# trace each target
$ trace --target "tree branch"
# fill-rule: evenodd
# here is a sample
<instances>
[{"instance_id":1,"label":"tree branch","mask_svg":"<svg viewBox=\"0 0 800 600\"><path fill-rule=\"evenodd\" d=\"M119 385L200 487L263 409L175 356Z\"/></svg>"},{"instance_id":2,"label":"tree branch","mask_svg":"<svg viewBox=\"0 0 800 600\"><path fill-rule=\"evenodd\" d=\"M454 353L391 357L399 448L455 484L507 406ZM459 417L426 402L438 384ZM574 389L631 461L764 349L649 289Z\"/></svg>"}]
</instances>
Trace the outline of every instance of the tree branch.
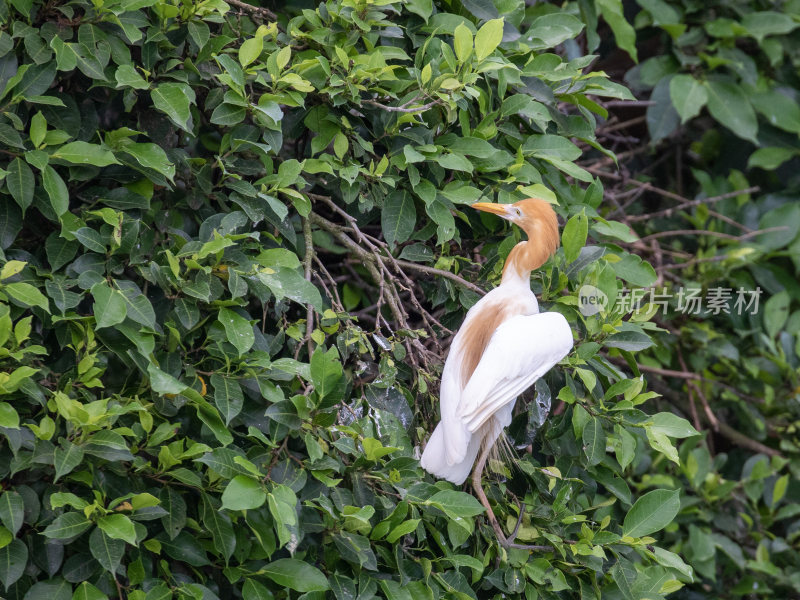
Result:
<instances>
[{"instance_id":1,"label":"tree branch","mask_svg":"<svg viewBox=\"0 0 800 600\"><path fill-rule=\"evenodd\" d=\"M385 105L373 100L363 100L362 102L382 109L390 112L413 113L422 112L431 108L436 105L442 103L438 99L421 106L412 108L405 108L404 106L396 107Z\"/></svg>"},{"instance_id":2,"label":"tree branch","mask_svg":"<svg viewBox=\"0 0 800 600\"><path fill-rule=\"evenodd\" d=\"M264 7L256 6L243 2L240 0L224 0L226 3L251 13L255 14L259 14L273 21L277 21L277 15L270 10Z\"/></svg>"}]
</instances>

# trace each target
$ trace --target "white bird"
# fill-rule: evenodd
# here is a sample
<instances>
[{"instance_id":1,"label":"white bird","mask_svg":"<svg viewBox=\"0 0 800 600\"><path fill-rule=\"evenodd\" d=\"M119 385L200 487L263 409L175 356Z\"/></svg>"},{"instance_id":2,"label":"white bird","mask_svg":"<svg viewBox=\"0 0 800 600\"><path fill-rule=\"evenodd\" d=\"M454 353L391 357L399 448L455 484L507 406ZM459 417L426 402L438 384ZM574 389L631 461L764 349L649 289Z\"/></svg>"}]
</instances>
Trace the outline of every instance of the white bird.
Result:
<instances>
[{"instance_id":1,"label":"white bird","mask_svg":"<svg viewBox=\"0 0 800 600\"><path fill-rule=\"evenodd\" d=\"M549 203L539 199L528 199L512 204L475 203L472 208L495 214L520 226L529 238L515 245L506 260L500 285L488 293L471 308L453 341L443 370L440 393L441 420L428 442L421 457L421 466L434 475L460 485L466 480L474 464L472 484L501 543L506 546L525 547L508 540L502 532L482 488L481 475L489 453L505 427L510 424L516 398L569 353L573 346L572 332L564 316L555 312L540 313L537 300L530 288L530 272L542 266L557 249L559 242L557 217Z\"/></svg>"}]
</instances>

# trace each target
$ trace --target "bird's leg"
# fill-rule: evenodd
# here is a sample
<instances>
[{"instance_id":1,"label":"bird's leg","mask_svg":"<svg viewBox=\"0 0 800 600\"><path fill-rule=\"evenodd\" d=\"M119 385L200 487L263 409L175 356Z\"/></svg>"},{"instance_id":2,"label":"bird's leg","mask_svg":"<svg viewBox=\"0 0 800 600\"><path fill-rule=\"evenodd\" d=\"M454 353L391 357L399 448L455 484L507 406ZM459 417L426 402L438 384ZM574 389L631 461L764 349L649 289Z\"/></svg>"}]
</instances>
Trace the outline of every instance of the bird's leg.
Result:
<instances>
[{"instance_id":1,"label":"bird's leg","mask_svg":"<svg viewBox=\"0 0 800 600\"><path fill-rule=\"evenodd\" d=\"M504 546L509 542L505 536L486 496L483 490L481 480L483 470L492 446L484 443L472 475L472 482L473 488L480 502L485 508L487 512L487 516L492 527L500 544Z\"/></svg>"},{"instance_id":2,"label":"bird's leg","mask_svg":"<svg viewBox=\"0 0 800 600\"><path fill-rule=\"evenodd\" d=\"M524 503L520 504L518 520L510 539L505 536L499 523L483 490L481 480L482 473L492 445L485 445L480 454L472 474L472 485L479 500L486 509L489 521L495 533L499 543L506 548L524 549L536 551L552 551L554 547L547 545L534 545L518 544L513 542L519 530L524 512Z\"/></svg>"}]
</instances>

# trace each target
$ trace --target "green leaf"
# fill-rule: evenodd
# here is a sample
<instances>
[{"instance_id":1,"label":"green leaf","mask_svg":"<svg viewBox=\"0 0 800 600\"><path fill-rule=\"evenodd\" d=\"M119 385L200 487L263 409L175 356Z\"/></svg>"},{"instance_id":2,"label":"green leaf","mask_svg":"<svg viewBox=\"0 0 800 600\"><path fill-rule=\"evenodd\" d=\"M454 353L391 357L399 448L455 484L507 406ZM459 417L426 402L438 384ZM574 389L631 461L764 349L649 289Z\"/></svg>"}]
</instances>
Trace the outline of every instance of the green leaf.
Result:
<instances>
[{"instance_id":1,"label":"green leaf","mask_svg":"<svg viewBox=\"0 0 800 600\"><path fill-rule=\"evenodd\" d=\"M563 136L547 134L545 135L533 135L529 136L523 145L523 151L532 155L550 158L558 158L567 161L575 161L581 156L582 152L577 146Z\"/></svg>"},{"instance_id":2,"label":"green leaf","mask_svg":"<svg viewBox=\"0 0 800 600\"><path fill-rule=\"evenodd\" d=\"M456 27L454 34L454 50L459 62L463 64L468 60L472 53L473 49L473 37L471 31L462 23Z\"/></svg>"},{"instance_id":3,"label":"green leaf","mask_svg":"<svg viewBox=\"0 0 800 600\"><path fill-rule=\"evenodd\" d=\"M49 525L45 529L42 533L46 537L59 540L72 538L86 531L92 524L82 513L74 512L68 512L59 516Z\"/></svg>"},{"instance_id":4,"label":"green leaf","mask_svg":"<svg viewBox=\"0 0 800 600\"><path fill-rule=\"evenodd\" d=\"M768 170L772 170L776 169L782 164L799 154L798 150L789 148L771 147L758 148L749 158L747 164L748 170L756 167Z\"/></svg>"},{"instance_id":5,"label":"green leaf","mask_svg":"<svg viewBox=\"0 0 800 600\"><path fill-rule=\"evenodd\" d=\"M265 586L254 579L250 578L246 578L242 588L242 594L243 600L273 600L274 596Z\"/></svg>"},{"instance_id":6,"label":"green leaf","mask_svg":"<svg viewBox=\"0 0 800 600\"><path fill-rule=\"evenodd\" d=\"M504 21L502 18L487 21L478 31L475 37L475 51L476 57L480 62L493 53L502 41Z\"/></svg>"},{"instance_id":7,"label":"green leaf","mask_svg":"<svg viewBox=\"0 0 800 600\"><path fill-rule=\"evenodd\" d=\"M136 545L136 533L133 522L127 516L120 514L109 514L98 519L97 524L100 529L110 538L117 540L123 540L129 544Z\"/></svg>"},{"instance_id":8,"label":"green leaf","mask_svg":"<svg viewBox=\"0 0 800 600\"><path fill-rule=\"evenodd\" d=\"M215 108L210 119L213 124L224 126L233 126L243 121L247 114L245 108L236 104L222 103Z\"/></svg>"},{"instance_id":9,"label":"green leaf","mask_svg":"<svg viewBox=\"0 0 800 600\"><path fill-rule=\"evenodd\" d=\"M747 13L743 16L741 21L741 25L748 33L761 43L766 36L787 34L797 28L800 24L792 18L792 16L783 12L771 11L759 11Z\"/></svg>"},{"instance_id":10,"label":"green leaf","mask_svg":"<svg viewBox=\"0 0 800 600\"><path fill-rule=\"evenodd\" d=\"M415 228L417 216L413 198L410 194L404 191L399 191L389 194L384 200L384 205L381 214L381 224L384 238L389 245L393 247L408 240Z\"/></svg>"},{"instance_id":11,"label":"green leaf","mask_svg":"<svg viewBox=\"0 0 800 600\"><path fill-rule=\"evenodd\" d=\"M91 553L101 566L102 568L111 573L115 573L120 563L125 551L125 542L120 539L114 539L107 536L99 527L95 527L92 532L89 539L89 547Z\"/></svg>"},{"instance_id":12,"label":"green leaf","mask_svg":"<svg viewBox=\"0 0 800 600\"><path fill-rule=\"evenodd\" d=\"M632 462L635 456L636 446L636 440L633 435L620 425L615 425L615 432L618 438L618 443L615 449L615 454L618 462L623 470Z\"/></svg>"},{"instance_id":13,"label":"green leaf","mask_svg":"<svg viewBox=\"0 0 800 600\"><path fill-rule=\"evenodd\" d=\"M246 67L257 59L260 55L263 49L263 37L257 36L246 40L239 46L238 57L239 61L242 67Z\"/></svg>"},{"instance_id":14,"label":"green leaf","mask_svg":"<svg viewBox=\"0 0 800 600\"><path fill-rule=\"evenodd\" d=\"M72 600L108 600L108 596L101 591L96 587L87 581L83 581L78 586L72 596Z\"/></svg>"},{"instance_id":15,"label":"green leaf","mask_svg":"<svg viewBox=\"0 0 800 600\"><path fill-rule=\"evenodd\" d=\"M766 92L759 93L750 95L750 100L756 110L764 116L771 125L792 133L800 134L800 105L785 94L775 88Z\"/></svg>"},{"instance_id":16,"label":"green leaf","mask_svg":"<svg viewBox=\"0 0 800 600\"><path fill-rule=\"evenodd\" d=\"M24 572L28 561L28 548L22 540L16 539L9 544L0 549L0 582L2 582L6 590L20 578Z\"/></svg>"},{"instance_id":17,"label":"green leaf","mask_svg":"<svg viewBox=\"0 0 800 600\"><path fill-rule=\"evenodd\" d=\"M47 122L40 110L31 118L29 134L32 142L35 147L39 147L42 143L46 134L47 128Z\"/></svg>"},{"instance_id":18,"label":"green leaf","mask_svg":"<svg viewBox=\"0 0 800 600\"><path fill-rule=\"evenodd\" d=\"M386 539L387 543L393 544L402 537L411 533L416 530L421 520L419 519L412 519L402 523L391 530Z\"/></svg>"},{"instance_id":19,"label":"green leaf","mask_svg":"<svg viewBox=\"0 0 800 600\"><path fill-rule=\"evenodd\" d=\"M50 203L55 214L59 217L68 211L69 207L69 192L66 184L57 172L48 164L42 173L43 185L50 199Z\"/></svg>"},{"instance_id":20,"label":"green leaf","mask_svg":"<svg viewBox=\"0 0 800 600\"><path fill-rule=\"evenodd\" d=\"M694 580L692 567L686 564L680 556L674 553L659 547L652 548L655 560L661 565L676 570L691 582Z\"/></svg>"},{"instance_id":21,"label":"green leaf","mask_svg":"<svg viewBox=\"0 0 800 600\"><path fill-rule=\"evenodd\" d=\"M426 25L433 11L433 4L432 0L406 0L406 8L408 11L418 15L423 18L426 23Z\"/></svg>"},{"instance_id":22,"label":"green leaf","mask_svg":"<svg viewBox=\"0 0 800 600\"><path fill-rule=\"evenodd\" d=\"M128 87L141 90L148 89L149 85L132 64L123 64L118 67L115 73L115 79L117 83L117 88Z\"/></svg>"},{"instance_id":23,"label":"green leaf","mask_svg":"<svg viewBox=\"0 0 800 600\"><path fill-rule=\"evenodd\" d=\"M13 299L27 306L38 306L50 314L49 303L46 297L35 287L27 283L20 282L5 284L2 289Z\"/></svg>"},{"instance_id":24,"label":"green leaf","mask_svg":"<svg viewBox=\"0 0 800 600\"><path fill-rule=\"evenodd\" d=\"M408 587L402 585L398 582L390 579L381 579L379 583L387 600L414 600ZM467 597L473 597L469 594L464 593L463 595Z\"/></svg>"},{"instance_id":25,"label":"green leaf","mask_svg":"<svg viewBox=\"0 0 800 600\"><path fill-rule=\"evenodd\" d=\"M210 30L208 26L204 21L197 19L188 22L187 27L190 36L199 49L203 49L210 39Z\"/></svg>"},{"instance_id":26,"label":"green leaf","mask_svg":"<svg viewBox=\"0 0 800 600\"><path fill-rule=\"evenodd\" d=\"M261 568L259 573L268 577L280 586L289 588L301 592L307 592L324 591L330 588L326 577L319 569L305 562L291 558L284 558L272 562Z\"/></svg>"},{"instance_id":27,"label":"green leaf","mask_svg":"<svg viewBox=\"0 0 800 600\"><path fill-rule=\"evenodd\" d=\"M669 91L671 102L681 119L682 124L698 115L706 104L708 98L707 89L704 84L690 75L684 74L680 74L673 77L669 84Z\"/></svg>"},{"instance_id":28,"label":"green leaf","mask_svg":"<svg viewBox=\"0 0 800 600\"><path fill-rule=\"evenodd\" d=\"M101 167L119 163L113 153L102 146L81 141L75 141L64 145L59 148L50 155L52 159L59 159L72 164L81 165L90 165Z\"/></svg>"},{"instance_id":29,"label":"green leaf","mask_svg":"<svg viewBox=\"0 0 800 600\"><path fill-rule=\"evenodd\" d=\"M130 155L143 167L155 170L163 175L172 182L175 174L175 166L168 158L165 152L159 145L151 143L141 143L127 142L120 150Z\"/></svg>"},{"instance_id":30,"label":"green leaf","mask_svg":"<svg viewBox=\"0 0 800 600\"><path fill-rule=\"evenodd\" d=\"M662 432L648 427L646 431L647 438L650 445L654 450L663 454L668 459L676 464L680 463L679 457L677 449L672 442L669 437Z\"/></svg>"},{"instance_id":31,"label":"green leaf","mask_svg":"<svg viewBox=\"0 0 800 600\"><path fill-rule=\"evenodd\" d=\"M155 108L167 115L174 124L187 132L191 133L188 122L190 118L190 105L194 100L193 94L189 95L183 85L175 83L162 83L152 90L150 94Z\"/></svg>"},{"instance_id":32,"label":"green leaf","mask_svg":"<svg viewBox=\"0 0 800 600\"><path fill-rule=\"evenodd\" d=\"M267 496L262 485L251 477L240 475L236 475L228 484L222 494L222 508L230 510L248 510L257 508L261 506L265 503Z\"/></svg>"},{"instance_id":33,"label":"green leaf","mask_svg":"<svg viewBox=\"0 0 800 600\"><path fill-rule=\"evenodd\" d=\"M651 491L638 498L626 515L623 524L623 536L636 537L642 537L657 532L670 524L680 509L680 490L666 490L660 489Z\"/></svg>"},{"instance_id":34,"label":"green leaf","mask_svg":"<svg viewBox=\"0 0 800 600\"><path fill-rule=\"evenodd\" d=\"M687 420L672 413L665 412L661 412L654 415L651 419L652 423L651 428L664 434L670 437L679 438L683 438L695 436L700 434Z\"/></svg>"},{"instance_id":35,"label":"green leaf","mask_svg":"<svg viewBox=\"0 0 800 600\"><path fill-rule=\"evenodd\" d=\"M604 342L607 347L616 348L632 352L643 350L653 345L653 342L647 334L641 332L631 331L624 331L619 333L614 334L608 338Z\"/></svg>"},{"instance_id":36,"label":"green leaf","mask_svg":"<svg viewBox=\"0 0 800 600\"><path fill-rule=\"evenodd\" d=\"M588 464L592 466L599 464L605 456L606 440L606 434L599 419L592 416L590 421L585 425L582 434L583 451L587 458Z\"/></svg>"},{"instance_id":37,"label":"green leaf","mask_svg":"<svg viewBox=\"0 0 800 600\"><path fill-rule=\"evenodd\" d=\"M96 231L88 227L81 227L71 233L83 246L92 251L101 254L106 254L106 247L100 234Z\"/></svg>"},{"instance_id":38,"label":"green leaf","mask_svg":"<svg viewBox=\"0 0 800 600\"><path fill-rule=\"evenodd\" d=\"M241 412L244 401L244 396L241 388L237 381L230 377L224 377L218 374L213 374L210 379L212 385L214 389L214 401L222 416L225 420L226 425Z\"/></svg>"},{"instance_id":39,"label":"green leaf","mask_svg":"<svg viewBox=\"0 0 800 600\"><path fill-rule=\"evenodd\" d=\"M301 304L311 304L318 312L322 312L322 300L318 289L310 282L305 279L301 273L294 269L286 268L280 268L274 273L260 273L259 278L279 300L287 297Z\"/></svg>"},{"instance_id":40,"label":"green leaf","mask_svg":"<svg viewBox=\"0 0 800 600\"><path fill-rule=\"evenodd\" d=\"M240 356L246 353L253 346L255 339L252 326L249 321L232 310L225 308L219 310L218 319L225 329L227 339L237 350Z\"/></svg>"},{"instance_id":41,"label":"green leaf","mask_svg":"<svg viewBox=\"0 0 800 600\"><path fill-rule=\"evenodd\" d=\"M19 416L16 410L8 402L0 402L0 427L4 427L10 429L19 429Z\"/></svg>"},{"instance_id":42,"label":"green leaf","mask_svg":"<svg viewBox=\"0 0 800 600\"><path fill-rule=\"evenodd\" d=\"M161 394L179 394L187 390L187 386L171 375L161 370L155 365L151 363L147 368L147 372L150 378L150 384L154 392Z\"/></svg>"},{"instance_id":43,"label":"green leaf","mask_svg":"<svg viewBox=\"0 0 800 600\"><path fill-rule=\"evenodd\" d=\"M427 500L425 504L438 508L444 512L452 519L463 518L475 516L481 514L485 509L475 497L464 492L448 490L444 490L436 493Z\"/></svg>"},{"instance_id":44,"label":"green leaf","mask_svg":"<svg viewBox=\"0 0 800 600\"><path fill-rule=\"evenodd\" d=\"M540 16L534 19L526 35L530 37L534 48L539 49L551 48L577 36L584 29L584 24L573 15L563 12L556 12Z\"/></svg>"},{"instance_id":45,"label":"green leaf","mask_svg":"<svg viewBox=\"0 0 800 600\"><path fill-rule=\"evenodd\" d=\"M227 562L233 554L236 546L236 538L230 518L222 512L214 508L208 496L203 494L203 522L212 534L215 549L222 554Z\"/></svg>"},{"instance_id":46,"label":"green leaf","mask_svg":"<svg viewBox=\"0 0 800 600\"><path fill-rule=\"evenodd\" d=\"M680 117L671 99L671 80L668 78L664 78L656 85L651 94L650 100L653 104L647 107L646 117L648 129L652 142L656 142L660 140L668 137L674 133L678 127L680 122Z\"/></svg>"},{"instance_id":47,"label":"green leaf","mask_svg":"<svg viewBox=\"0 0 800 600\"><path fill-rule=\"evenodd\" d=\"M625 18L621 0L595 0L595 4L613 32L618 46L627 52L634 61L638 62L637 50L635 45L636 39L635 31Z\"/></svg>"},{"instance_id":48,"label":"green leaf","mask_svg":"<svg viewBox=\"0 0 800 600\"><path fill-rule=\"evenodd\" d=\"M790 296L787 290L782 290L769 298L765 303L763 316L765 329L769 338L774 338L784 326L789 318Z\"/></svg>"},{"instance_id":49,"label":"green leaf","mask_svg":"<svg viewBox=\"0 0 800 600\"><path fill-rule=\"evenodd\" d=\"M620 260L612 263L612 267L618 276L633 285L641 287L650 287L656 280L657 276L653 267L638 256L627 253L622 256Z\"/></svg>"},{"instance_id":50,"label":"green leaf","mask_svg":"<svg viewBox=\"0 0 800 600\"><path fill-rule=\"evenodd\" d=\"M68 474L82 462L84 454L84 450L79 446L67 440L63 440L58 448L57 446L54 451L54 459L55 477L54 482L63 476Z\"/></svg>"},{"instance_id":51,"label":"green leaf","mask_svg":"<svg viewBox=\"0 0 800 600\"><path fill-rule=\"evenodd\" d=\"M30 168L24 161L17 157L9 163L6 178L6 184L11 195L24 212L32 202L35 182L33 173Z\"/></svg>"},{"instance_id":52,"label":"green leaf","mask_svg":"<svg viewBox=\"0 0 800 600\"><path fill-rule=\"evenodd\" d=\"M708 96L708 110L714 118L736 135L757 144L758 125L755 112L748 98L740 87L735 83L725 80L709 80L705 82Z\"/></svg>"},{"instance_id":53,"label":"green leaf","mask_svg":"<svg viewBox=\"0 0 800 600\"><path fill-rule=\"evenodd\" d=\"M186 525L187 517L187 507L185 502L179 492L172 487L164 487L159 493L160 506L168 513L161 517L161 523L165 532L170 539L174 540Z\"/></svg>"},{"instance_id":54,"label":"green leaf","mask_svg":"<svg viewBox=\"0 0 800 600\"><path fill-rule=\"evenodd\" d=\"M326 351L321 345L315 349L310 362L310 372L315 391L321 400L331 393L339 383L342 377L343 372L338 352L334 346Z\"/></svg>"},{"instance_id":55,"label":"green leaf","mask_svg":"<svg viewBox=\"0 0 800 600\"><path fill-rule=\"evenodd\" d=\"M111 288L105 281L92 285L91 292L94 299L93 310L97 328L110 327L123 322L127 315L127 307L123 295L117 290Z\"/></svg>"},{"instance_id":56,"label":"green leaf","mask_svg":"<svg viewBox=\"0 0 800 600\"><path fill-rule=\"evenodd\" d=\"M569 219L563 230L562 237L562 242L567 263L574 262L578 257L582 248L586 243L588 232L588 219L584 211L579 214L575 215Z\"/></svg>"},{"instance_id":57,"label":"green leaf","mask_svg":"<svg viewBox=\"0 0 800 600\"><path fill-rule=\"evenodd\" d=\"M0 522L15 536L22 526L24 517L24 503L22 497L17 492L9 490L0 495Z\"/></svg>"}]
</instances>

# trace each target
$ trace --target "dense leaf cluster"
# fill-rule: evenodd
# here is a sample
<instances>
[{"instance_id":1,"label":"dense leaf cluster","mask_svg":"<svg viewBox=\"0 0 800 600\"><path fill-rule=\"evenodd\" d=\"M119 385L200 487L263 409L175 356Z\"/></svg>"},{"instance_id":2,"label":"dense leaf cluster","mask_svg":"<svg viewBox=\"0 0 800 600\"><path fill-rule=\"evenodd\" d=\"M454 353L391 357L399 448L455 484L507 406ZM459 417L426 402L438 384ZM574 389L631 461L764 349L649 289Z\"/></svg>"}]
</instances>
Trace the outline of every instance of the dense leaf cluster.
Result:
<instances>
[{"instance_id":1,"label":"dense leaf cluster","mask_svg":"<svg viewBox=\"0 0 800 600\"><path fill-rule=\"evenodd\" d=\"M648 363L669 364L669 342L649 311L619 312L624 289L650 287L660 277L635 246L638 235L609 216L602 183L586 160L614 160L595 132L610 115L603 102L633 99L629 91L593 66L599 14L622 47L635 56L635 32L615 0L573 4L342 0L270 10L216 0L77 0L68 4L15 0L0 8L0 140L4 144L0 198L0 582L5 598L255 599L509 597L659 598L695 581L695 570L712 580L716 546L739 568L775 574L764 544L750 561L731 538L687 522L740 484L759 512L762 492L772 520L789 484L783 460L751 459L743 482L725 481L704 442L676 405L657 405L638 369L636 352L649 351ZM552 547L541 554L499 548L473 496L424 474L416 459L437 415L436 384L447 337L482 291L497 282L502 261L521 234L468 209L477 200L506 202L533 195L553 202L563 221L563 246L532 282L544 308L564 313L576 334L576 350L522 402L508 435L521 456L516 466L495 464L486 489L503 524L523 541ZM582 314L578 290L589 285L608 300L608 311ZM553 398L561 408L546 419Z\"/></svg>"}]
</instances>

